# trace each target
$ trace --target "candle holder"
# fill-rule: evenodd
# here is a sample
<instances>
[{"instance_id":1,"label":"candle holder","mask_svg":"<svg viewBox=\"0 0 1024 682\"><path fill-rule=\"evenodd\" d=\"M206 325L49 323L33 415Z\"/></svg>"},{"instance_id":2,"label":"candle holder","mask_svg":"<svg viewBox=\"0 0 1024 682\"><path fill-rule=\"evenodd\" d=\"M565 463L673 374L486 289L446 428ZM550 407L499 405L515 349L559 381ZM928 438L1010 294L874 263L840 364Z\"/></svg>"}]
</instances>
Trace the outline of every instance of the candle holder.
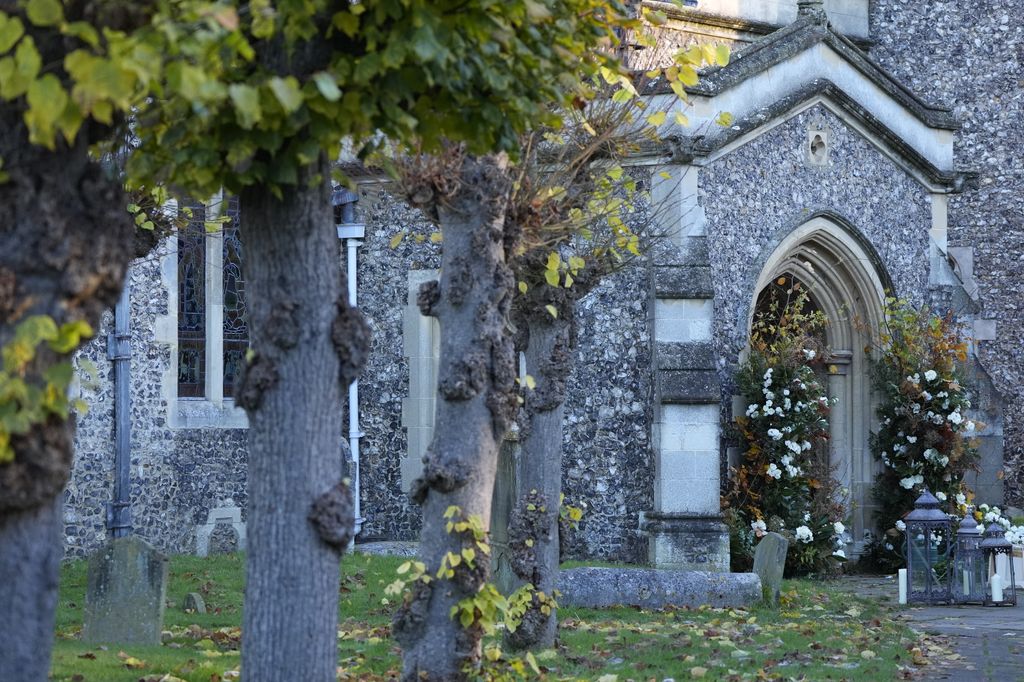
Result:
<instances>
[{"instance_id":1,"label":"candle holder","mask_svg":"<svg viewBox=\"0 0 1024 682\"><path fill-rule=\"evenodd\" d=\"M908 582L908 604L946 604L951 602L950 575L951 528L948 516L939 509L939 500L926 489L915 502L914 509L904 517L905 529L905 542Z\"/></svg>"},{"instance_id":2,"label":"candle holder","mask_svg":"<svg viewBox=\"0 0 1024 682\"><path fill-rule=\"evenodd\" d=\"M986 588L987 578L986 561L981 547L982 533L973 514L973 507L968 507L966 514L960 523L957 531L954 557L952 581L952 591L953 601L959 604L985 604L987 592Z\"/></svg>"},{"instance_id":3,"label":"candle holder","mask_svg":"<svg viewBox=\"0 0 1024 682\"><path fill-rule=\"evenodd\" d=\"M984 564L987 569L984 573L986 580L984 606L1015 606L1017 602L1013 561L1013 546L1005 537L1004 529L1000 524L993 522L986 529L980 547L983 557Z\"/></svg>"}]
</instances>

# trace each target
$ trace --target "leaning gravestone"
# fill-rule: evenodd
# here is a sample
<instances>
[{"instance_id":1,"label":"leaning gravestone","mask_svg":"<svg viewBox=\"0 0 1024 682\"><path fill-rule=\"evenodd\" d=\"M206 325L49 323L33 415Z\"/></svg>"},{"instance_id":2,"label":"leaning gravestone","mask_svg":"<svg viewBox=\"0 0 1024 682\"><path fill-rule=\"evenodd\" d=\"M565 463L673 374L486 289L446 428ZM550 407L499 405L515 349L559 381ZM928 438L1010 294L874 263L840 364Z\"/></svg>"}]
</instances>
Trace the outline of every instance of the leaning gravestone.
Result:
<instances>
[{"instance_id":1,"label":"leaning gravestone","mask_svg":"<svg viewBox=\"0 0 1024 682\"><path fill-rule=\"evenodd\" d=\"M167 559L141 538L130 536L111 539L102 550L90 558L88 565L87 588L83 629L83 641L94 643L160 644L167 583Z\"/></svg>"},{"instance_id":2,"label":"leaning gravestone","mask_svg":"<svg viewBox=\"0 0 1024 682\"><path fill-rule=\"evenodd\" d=\"M778 533L770 532L763 537L756 548L754 557L753 570L760 578L764 600L773 606L777 605L779 600L783 575L788 548L788 540Z\"/></svg>"}]
</instances>

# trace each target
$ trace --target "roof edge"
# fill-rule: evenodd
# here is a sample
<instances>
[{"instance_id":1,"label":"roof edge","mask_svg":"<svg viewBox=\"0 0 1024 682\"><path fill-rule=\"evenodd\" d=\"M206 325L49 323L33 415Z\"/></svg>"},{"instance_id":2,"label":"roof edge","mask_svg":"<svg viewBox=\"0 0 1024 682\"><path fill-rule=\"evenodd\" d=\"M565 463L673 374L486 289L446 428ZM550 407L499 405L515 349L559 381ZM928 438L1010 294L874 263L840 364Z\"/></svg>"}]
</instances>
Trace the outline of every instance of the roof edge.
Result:
<instances>
[{"instance_id":1,"label":"roof edge","mask_svg":"<svg viewBox=\"0 0 1024 682\"><path fill-rule=\"evenodd\" d=\"M730 127L713 136L697 135L691 137L680 136L675 139L673 158L678 162L689 163L716 153L742 137L772 121L776 120L820 95L847 113L898 155L930 182L953 193L961 192L972 177L972 173L940 169L830 80L817 79L809 84L772 104L735 121Z\"/></svg>"},{"instance_id":2,"label":"roof edge","mask_svg":"<svg viewBox=\"0 0 1024 682\"><path fill-rule=\"evenodd\" d=\"M950 107L931 104L923 100L862 51L850 40L834 31L823 14L802 15L795 22L769 35L736 54L728 66L706 68L701 71L701 81L696 85L686 89L689 94L707 97L713 97L820 43L826 44L858 71L931 128L956 130L960 128ZM665 79L657 79L644 94L668 94L671 90Z\"/></svg>"}]
</instances>

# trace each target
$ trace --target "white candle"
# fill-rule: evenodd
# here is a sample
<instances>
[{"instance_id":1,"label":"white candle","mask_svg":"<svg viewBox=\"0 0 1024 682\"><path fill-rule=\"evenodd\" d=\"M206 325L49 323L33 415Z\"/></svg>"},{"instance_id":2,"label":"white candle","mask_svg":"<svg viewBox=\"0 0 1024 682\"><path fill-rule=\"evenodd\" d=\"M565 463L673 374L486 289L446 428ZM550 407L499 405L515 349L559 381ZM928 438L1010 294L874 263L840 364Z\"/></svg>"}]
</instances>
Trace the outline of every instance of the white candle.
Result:
<instances>
[{"instance_id":1,"label":"white candle","mask_svg":"<svg viewBox=\"0 0 1024 682\"><path fill-rule=\"evenodd\" d=\"M907 604L907 569L899 569L898 572L899 594L899 604L903 605Z\"/></svg>"},{"instance_id":2,"label":"white candle","mask_svg":"<svg viewBox=\"0 0 1024 682\"><path fill-rule=\"evenodd\" d=\"M970 586L970 574L965 571L962 576L963 580L963 596L970 596L971 591Z\"/></svg>"},{"instance_id":3,"label":"white candle","mask_svg":"<svg viewBox=\"0 0 1024 682\"><path fill-rule=\"evenodd\" d=\"M991 597L993 602L1001 602L1003 599L1003 593L1002 578L997 572L991 576Z\"/></svg>"}]
</instances>

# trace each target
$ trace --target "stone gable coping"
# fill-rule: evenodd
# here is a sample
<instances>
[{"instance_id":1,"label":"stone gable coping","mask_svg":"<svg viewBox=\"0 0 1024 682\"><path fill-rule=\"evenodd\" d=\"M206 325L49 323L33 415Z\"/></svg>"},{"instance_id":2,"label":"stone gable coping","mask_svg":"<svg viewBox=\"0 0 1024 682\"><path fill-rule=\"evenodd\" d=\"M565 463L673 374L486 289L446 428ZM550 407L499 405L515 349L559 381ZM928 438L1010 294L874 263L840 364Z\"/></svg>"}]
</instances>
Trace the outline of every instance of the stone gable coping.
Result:
<instances>
[{"instance_id":1,"label":"stone gable coping","mask_svg":"<svg viewBox=\"0 0 1024 682\"><path fill-rule=\"evenodd\" d=\"M849 39L835 32L822 14L812 13L801 16L793 23L770 34L733 55L733 59L724 67L710 67L701 71L701 80L697 85L687 88L688 94L713 97L820 43L826 44L856 69L928 126L936 129L957 130L959 126L949 107L930 104L920 98L861 50ZM667 94L672 91L666 79L657 79L648 86L646 94Z\"/></svg>"},{"instance_id":2,"label":"stone gable coping","mask_svg":"<svg viewBox=\"0 0 1024 682\"><path fill-rule=\"evenodd\" d=\"M679 136L674 139L676 146L673 158L678 163L690 163L696 159L706 157L722 149L741 137L805 104L816 97L825 97L858 122L895 152L930 182L956 192L962 191L977 174L973 171L944 171L936 166L829 79L816 79L803 87L776 101L770 106L736 120L731 126L712 136Z\"/></svg>"}]
</instances>

